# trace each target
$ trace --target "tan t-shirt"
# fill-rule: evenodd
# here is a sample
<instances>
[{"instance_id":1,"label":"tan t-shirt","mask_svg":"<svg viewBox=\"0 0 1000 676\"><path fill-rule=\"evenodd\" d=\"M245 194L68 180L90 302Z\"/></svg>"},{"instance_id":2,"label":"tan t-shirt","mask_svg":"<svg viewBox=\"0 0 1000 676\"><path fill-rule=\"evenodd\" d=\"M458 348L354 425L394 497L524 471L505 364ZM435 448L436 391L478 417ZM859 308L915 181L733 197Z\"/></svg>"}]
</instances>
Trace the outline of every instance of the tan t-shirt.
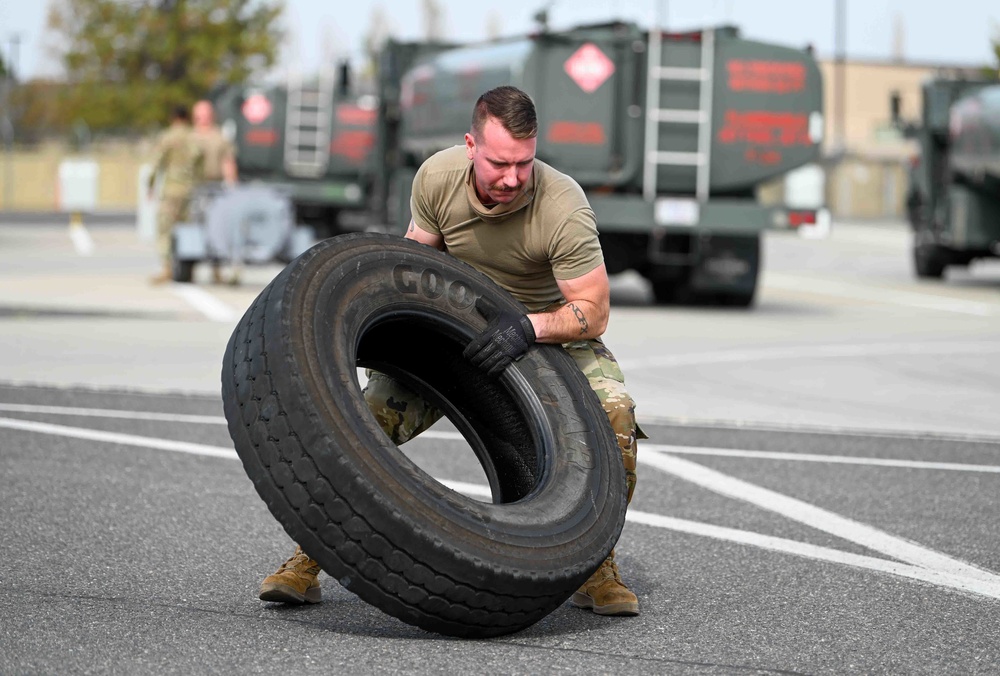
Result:
<instances>
[{"instance_id":1,"label":"tan t-shirt","mask_svg":"<svg viewBox=\"0 0 1000 676\"><path fill-rule=\"evenodd\" d=\"M471 265L488 276L534 312L565 301L555 281L577 278L597 268L603 261L594 214L582 189L573 179L536 159L531 177L522 193L511 203L485 208L475 194L472 162L467 158L465 146L457 146L434 154L419 167L413 182L411 213L415 224L427 232L442 236L448 253Z\"/></svg>"},{"instance_id":2,"label":"tan t-shirt","mask_svg":"<svg viewBox=\"0 0 1000 676\"><path fill-rule=\"evenodd\" d=\"M234 146L221 132L216 126L210 129L196 131L196 136L204 152L204 161L203 180L217 182L223 180L223 164L226 159L236 156Z\"/></svg>"}]
</instances>

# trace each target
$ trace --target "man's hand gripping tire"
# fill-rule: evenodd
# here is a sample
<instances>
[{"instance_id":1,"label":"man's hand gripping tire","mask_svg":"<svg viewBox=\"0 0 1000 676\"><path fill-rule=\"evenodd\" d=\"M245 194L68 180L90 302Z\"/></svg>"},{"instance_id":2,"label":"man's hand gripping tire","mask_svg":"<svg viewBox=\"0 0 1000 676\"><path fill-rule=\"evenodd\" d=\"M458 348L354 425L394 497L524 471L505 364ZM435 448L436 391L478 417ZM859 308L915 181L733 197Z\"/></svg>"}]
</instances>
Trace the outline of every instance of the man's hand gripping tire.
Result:
<instances>
[{"instance_id":1,"label":"man's hand gripping tire","mask_svg":"<svg viewBox=\"0 0 1000 676\"><path fill-rule=\"evenodd\" d=\"M500 310L490 301L481 296L476 303L476 308L489 323L486 329L469 344L463 352L463 356L491 376L497 376L513 361L520 359L534 342L536 337L533 326L526 315Z\"/></svg>"}]
</instances>

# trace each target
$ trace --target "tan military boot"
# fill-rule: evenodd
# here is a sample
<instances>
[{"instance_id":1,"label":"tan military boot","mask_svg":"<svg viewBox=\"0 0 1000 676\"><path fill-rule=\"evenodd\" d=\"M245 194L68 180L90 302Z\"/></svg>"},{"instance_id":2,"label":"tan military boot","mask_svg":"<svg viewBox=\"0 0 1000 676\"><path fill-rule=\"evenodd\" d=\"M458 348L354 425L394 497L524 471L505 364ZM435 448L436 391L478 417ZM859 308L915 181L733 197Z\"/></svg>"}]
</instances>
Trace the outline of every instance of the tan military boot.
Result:
<instances>
[{"instance_id":1,"label":"tan military boot","mask_svg":"<svg viewBox=\"0 0 1000 676\"><path fill-rule=\"evenodd\" d=\"M321 602L321 588L318 579L318 575L321 570L317 562L308 557L301 547L297 547L293 556L289 559L273 574L265 578L262 583L259 598L265 601L290 603L294 604L317 603Z\"/></svg>"},{"instance_id":2,"label":"tan military boot","mask_svg":"<svg viewBox=\"0 0 1000 676\"><path fill-rule=\"evenodd\" d=\"M622 581L614 559L613 552L592 575L588 580L571 598L571 604L579 608L590 609L595 613L602 615L629 616L639 615L639 606L637 597Z\"/></svg>"},{"instance_id":3,"label":"tan military boot","mask_svg":"<svg viewBox=\"0 0 1000 676\"><path fill-rule=\"evenodd\" d=\"M170 263L165 263L162 271L158 274L150 278L150 283L154 285L160 285L172 281L173 275Z\"/></svg>"}]
</instances>

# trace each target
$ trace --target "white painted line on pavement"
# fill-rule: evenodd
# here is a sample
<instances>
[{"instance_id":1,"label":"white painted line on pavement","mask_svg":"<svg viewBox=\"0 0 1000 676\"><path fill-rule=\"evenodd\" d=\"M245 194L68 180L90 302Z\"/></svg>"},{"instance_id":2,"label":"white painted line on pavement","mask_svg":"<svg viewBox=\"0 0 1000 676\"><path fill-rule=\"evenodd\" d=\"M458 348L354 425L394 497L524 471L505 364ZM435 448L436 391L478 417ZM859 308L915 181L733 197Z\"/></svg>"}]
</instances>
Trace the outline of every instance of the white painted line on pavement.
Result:
<instances>
[{"instance_id":1,"label":"white painted line on pavement","mask_svg":"<svg viewBox=\"0 0 1000 676\"><path fill-rule=\"evenodd\" d=\"M440 483L453 490L461 493L470 497L492 499L492 492L489 486L481 484L475 484L471 483L441 479L435 479Z\"/></svg>"},{"instance_id":2,"label":"white painted line on pavement","mask_svg":"<svg viewBox=\"0 0 1000 676\"><path fill-rule=\"evenodd\" d=\"M748 531L724 527L706 523L658 515L629 508L625 521L652 527L722 540L792 555L886 573L893 574L942 586L1000 599L1000 583L993 581L984 581L899 562L846 552L834 549ZM491 489L485 485L438 479L444 486L473 498L492 498Z\"/></svg>"},{"instance_id":3,"label":"white painted line on pavement","mask_svg":"<svg viewBox=\"0 0 1000 676\"><path fill-rule=\"evenodd\" d=\"M639 462L708 489L721 495L743 501L913 565L946 574L969 578L993 584L1000 590L1000 576L959 560L802 501L749 483L686 460L659 453L639 453Z\"/></svg>"},{"instance_id":4,"label":"white painted line on pavement","mask_svg":"<svg viewBox=\"0 0 1000 676\"><path fill-rule=\"evenodd\" d=\"M965 564L961 564L986 577L973 576L855 554L757 533L653 514L630 509L625 519L634 523L734 542L798 556L903 576L937 585L1000 599L1000 578ZM227 448L100 431L4 418L0 418L0 427L170 451L229 459L239 459L235 451ZM492 494L488 486L463 482L438 479L441 483L452 489L470 496L490 498ZM771 492L723 475L718 475L723 478L762 491ZM942 557L950 562L962 563L920 547L923 552ZM436 433L452 438L461 436L455 433ZM653 457L666 457L655 453Z\"/></svg>"},{"instance_id":5,"label":"white painted line on pavement","mask_svg":"<svg viewBox=\"0 0 1000 676\"><path fill-rule=\"evenodd\" d=\"M227 425L227 420L221 416L213 416L148 412L108 409L68 407L38 405L0 403L0 411L18 413L76 416L83 417L94 417L171 422L190 424L216 424Z\"/></svg>"},{"instance_id":6,"label":"white painted line on pavement","mask_svg":"<svg viewBox=\"0 0 1000 676\"><path fill-rule=\"evenodd\" d=\"M721 427L731 429L848 436L865 436L913 439L930 435L936 440L964 443L995 443L1000 441L1000 435L986 432L963 434L915 430L906 431L869 428L850 428L831 426L756 422L749 421L660 417L646 417L642 422L650 424ZM146 412L125 410L49 406L0 403L0 411L45 414L161 421L185 423L227 425L225 417ZM430 431L422 434L423 438L436 438L461 440L459 433ZM955 469L965 469L976 465L958 465ZM802 457L797 455L787 459L794 460ZM35 382L24 385L36 386ZM835 456L818 456L823 458Z\"/></svg>"},{"instance_id":7,"label":"white painted line on pavement","mask_svg":"<svg viewBox=\"0 0 1000 676\"><path fill-rule=\"evenodd\" d=\"M85 226L79 223L74 223L69 226L69 235L76 251L81 256L91 256L95 248L94 242Z\"/></svg>"},{"instance_id":8,"label":"white painted line on pavement","mask_svg":"<svg viewBox=\"0 0 1000 676\"><path fill-rule=\"evenodd\" d=\"M911 460L816 454L760 451L751 450L667 445L644 443L640 446L643 451L651 451L687 455L699 455L740 458L808 462L917 469L995 473L1000 473L1000 466Z\"/></svg>"},{"instance_id":9,"label":"white painted line on pavement","mask_svg":"<svg viewBox=\"0 0 1000 676\"><path fill-rule=\"evenodd\" d=\"M816 294L888 304L979 316L992 316L1000 314L1000 306L993 304L945 297L945 296L893 290L882 287L864 286L831 280L824 280L777 273L765 273L762 284L765 288L770 287Z\"/></svg>"},{"instance_id":10,"label":"white painted line on pavement","mask_svg":"<svg viewBox=\"0 0 1000 676\"><path fill-rule=\"evenodd\" d=\"M168 440L67 426L5 418L0 417L0 427L53 435L161 450L213 457L236 459L237 455L233 449L186 442Z\"/></svg>"},{"instance_id":11,"label":"white painted line on pavement","mask_svg":"<svg viewBox=\"0 0 1000 676\"><path fill-rule=\"evenodd\" d=\"M958 463L949 463L885 458L869 458L865 457L761 451L738 449L727 449L706 447L666 445L643 442L639 447L643 451L696 455L735 457L755 459L809 462L871 466L881 466L914 469L1000 473L1000 466ZM464 437L458 432L446 432L424 431L417 438L464 441Z\"/></svg>"},{"instance_id":12,"label":"white painted line on pavement","mask_svg":"<svg viewBox=\"0 0 1000 676\"><path fill-rule=\"evenodd\" d=\"M216 298L216 297L192 284L176 283L169 287L170 291L187 302L211 321L232 323L238 320L242 313Z\"/></svg>"},{"instance_id":13,"label":"white painted line on pavement","mask_svg":"<svg viewBox=\"0 0 1000 676\"><path fill-rule=\"evenodd\" d=\"M793 555L907 577L937 585L1000 599L1000 577L993 580L983 580L878 558L846 552L824 547L747 531L722 527L710 524L662 516L629 509L625 520L644 525L728 541Z\"/></svg>"},{"instance_id":14,"label":"white painted line on pavement","mask_svg":"<svg viewBox=\"0 0 1000 676\"><path fill-rule=\"evenodd\" d=\"M786 434L797 434L876 438L880 439L927 440L979 444L1000 442L1000 433L987 430L975 430L963 432L945 429L903 429L867 427L853 427L812 423L769 421L737 419L703 418L688 416L654 416L649 414L642 416L640 423L644 425L658 425L725 429L726 430L780 432Z\"/></svg>"},{"instance_id":15,"label":"white painted line on pavement","mask_svg":"<svg viewBox=\"0 0 1000 676\"><path fill-rule=\"evenodd\" d=\"M657 356L643 359L620 359L619 364L625 371L700 365L722 364L772 360L867 357L890 356L922 356L979 355L1000 353L1000 341L970 341L941 343L905 343L825 345L726 350Z\"/></svg>"},{"instance_id":16,"label":"white painted line on pavement","mask_svg":"<svg viewBox=\"0 0 1000 676\"><path fill-rule=\"evenodd\" d=\"M1000 466L963 463L953 463L885 458L778 452L752 450L656 444L644 442L641 446L642 450L688 455L701 455L770 460L894 467L898 468L993 473L1000 473ZM226 417L200 415L161 413L125 410L0 403L0 412L156 421L189 424L227 425ZM428 430L420 434L419 439L437 439L451 441L464 441L464 437L458 432Z\"/></svg>"}]
</instances>

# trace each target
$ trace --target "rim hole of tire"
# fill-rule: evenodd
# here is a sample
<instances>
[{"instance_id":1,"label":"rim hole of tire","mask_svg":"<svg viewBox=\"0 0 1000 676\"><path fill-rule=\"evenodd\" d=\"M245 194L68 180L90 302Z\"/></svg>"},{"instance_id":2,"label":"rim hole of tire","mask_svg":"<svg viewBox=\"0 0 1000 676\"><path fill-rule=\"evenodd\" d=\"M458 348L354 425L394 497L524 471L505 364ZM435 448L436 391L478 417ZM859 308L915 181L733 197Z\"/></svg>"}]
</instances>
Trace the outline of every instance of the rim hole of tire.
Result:
<instances>
[{"instance_id":1,"label":"rim hole of tire","mask_svg":"<svg viewBox=\"0 0 1000 676\"><path fill-rule=\"evenodd\" d=\"M517 377L491 378L462 358L462 352L470 337L465 330L438 317L417 312L403 315L397 314L369 326L358 339L357 366L387 375L431 403L443 413L443 418L429 429L436 431L451 431L450 422L465 441L420 435L400 447L400 454L427 474L446 481L474 482L476 460L481 470L478 481L485 475L494 504L507 504L523 499L538 486L543 470L539 445L545 442L545 435L529 412L535 407L531 391L517 386ZM487 495L466 494L471 498L488 501Z\"/></svg>"}]
</instances>

